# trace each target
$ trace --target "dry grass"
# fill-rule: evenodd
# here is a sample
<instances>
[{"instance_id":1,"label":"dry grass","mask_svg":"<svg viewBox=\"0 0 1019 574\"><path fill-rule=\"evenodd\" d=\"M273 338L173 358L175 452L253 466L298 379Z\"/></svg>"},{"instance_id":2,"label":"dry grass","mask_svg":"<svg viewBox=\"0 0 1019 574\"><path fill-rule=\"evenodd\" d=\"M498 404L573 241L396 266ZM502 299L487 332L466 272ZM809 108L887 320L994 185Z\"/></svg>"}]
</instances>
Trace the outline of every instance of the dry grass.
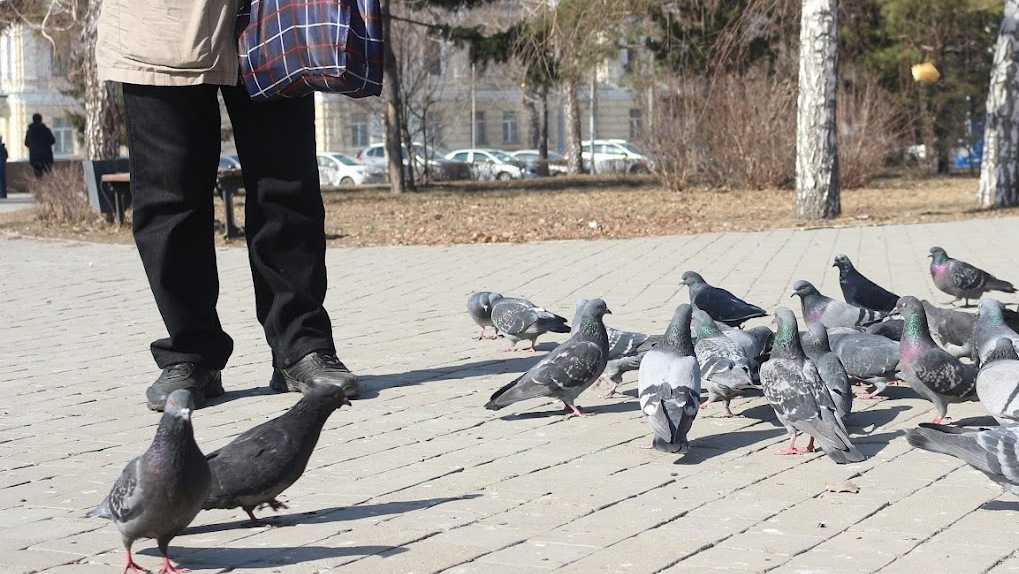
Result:
<instances>
[{"instance_id":1,"label":"dry grass","mask_svg":"<svg viewBox=\"0 0 1019 574\"><path fill-rule=\"evenodd\" d=\"M324 196L327 212L327 232L332 246L514 242L573 239L597 239L728 231L757 231L779 228L885 224L943 221L1019 214L1019 210L979 210L975 208L977 179L968 177L926 179L894 178L878 180L869 187L842 191L843 216L836 220L806 223L796 221L791 190L717 191L711 190L663 191L651 177L614 178L601 176L438 186L416 193L394 196L382 189L356 190L327 190ZM121 242L131 242L129 228L78 226L36 220L30 211L0 214L0 231L21 235ZM243 223L243 197L237 197L237 222Z\"/></svg>"}]
</instances>

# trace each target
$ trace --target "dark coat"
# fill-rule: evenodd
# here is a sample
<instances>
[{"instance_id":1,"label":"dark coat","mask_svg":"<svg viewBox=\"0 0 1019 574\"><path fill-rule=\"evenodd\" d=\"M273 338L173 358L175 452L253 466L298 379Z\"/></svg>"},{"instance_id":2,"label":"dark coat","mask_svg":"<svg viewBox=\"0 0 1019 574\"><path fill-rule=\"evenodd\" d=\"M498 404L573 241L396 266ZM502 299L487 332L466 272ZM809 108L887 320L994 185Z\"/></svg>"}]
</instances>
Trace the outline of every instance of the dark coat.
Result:
<instances>
[{"instance_id":1,"label":"dark coat","mask_svg":"<svg viewBox=\"0 0 1019 574\"><path fill-rule=\"evenodd\" d=\"M52 163L54 159L52 146L55 144L55 138L52 131L42 122L29 124L25 139L25 144L29 149L29 159L31 164L47 162Z\"/></svg>"}]
</instances>

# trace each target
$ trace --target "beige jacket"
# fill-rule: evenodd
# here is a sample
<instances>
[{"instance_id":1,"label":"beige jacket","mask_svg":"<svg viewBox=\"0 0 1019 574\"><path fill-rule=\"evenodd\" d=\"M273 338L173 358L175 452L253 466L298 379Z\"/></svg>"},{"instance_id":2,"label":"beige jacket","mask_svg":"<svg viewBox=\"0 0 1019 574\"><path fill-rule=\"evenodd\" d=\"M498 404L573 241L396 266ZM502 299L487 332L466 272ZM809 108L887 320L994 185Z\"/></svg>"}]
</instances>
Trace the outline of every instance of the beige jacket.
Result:
<instances>
[{"instance_id":1,"label":"beige jacket","mask_svg":"<svg viewBox=\"0 0 1019 574\"><path fill-rule=\"evenodd\" d=\"M173 86L204 84L235 85L238 81L238 60L234 29L238 0L104 0L98 24L96 55L99 79L135 84Z\"/></svg>"}]
</instances>

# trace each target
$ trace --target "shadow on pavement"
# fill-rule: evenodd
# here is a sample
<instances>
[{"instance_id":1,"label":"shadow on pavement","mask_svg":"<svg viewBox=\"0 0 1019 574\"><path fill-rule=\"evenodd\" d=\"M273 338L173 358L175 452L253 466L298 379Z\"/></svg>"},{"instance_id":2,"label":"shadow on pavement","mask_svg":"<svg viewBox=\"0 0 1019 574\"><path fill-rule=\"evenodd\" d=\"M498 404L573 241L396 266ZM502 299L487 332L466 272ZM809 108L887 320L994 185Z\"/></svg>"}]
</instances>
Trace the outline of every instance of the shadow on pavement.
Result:
<instances>
[{"instance_id":1,"label":"shadow on pavement","mask_svg":"<svg viewBox=\"0 0 1019 574\"><path fill-rule=\"evenodd\" d=\"M786 435L784 429L777 427L755 430L743 430L732 432L725 432L693 439L690 444L690 449L686 455L677 460L674 464L698 464L720 455L736 450L750 446L759 442L771 440Z\"/></svg>"},{"instance_id":2,"label":"shadow on pavement","mask_svg":"<svg viewBox=\"0 0 1019 574\"><path fill-rule=\"evenodd\" d=\"M434 382L458 380L470 377L492 375L521 375L544 357L543 353L515 355L507 353L505 358L496 358L432 368L390 374L374 375L363 375L359 377L361 385L361 398L376 398L380 391L391 388ZM554 343L550 345L549 350L555 347ZM545 345L537 347L542 350ZM499 386L493 386L493 391ZM510 382L506 380L502 384Z\"/></svg>"},{"instance_id":3,"label":"shadow on pavement","mask_svg":"<svg viewBox=\"0 0 1019 574\"><path fill-rule=\"evenodd\" d=\"M578 404L582 411L593 415L602 414L615 413L636 412L640 410L639 403L632 401L620 401L618 402L590 407L586 407L582 404ZM564 417L572 412L564 407L560 409L541 411L530 411L505 415L499 418L506 421L534 419L552 417Z\"/></svg>"},{"instance_id":4,"label":"shadow on pavement","mask_svg":"<svg viewBox=\"0 0 1019 574\"><path fill-rule=\"evenodd\" d=\"M182 558L180 565L193 569L202 568L232 570L243 566L243 569L264 568L274 568L306 562L358 556L366 556L378 554L390 554L406 552L406 548L378 545L366 546L337 546L333 547L319 546L269 547L259 546L252 548L217 548L203 549L189 554ZM148 548L136 553L151 556L160 556L157 548ZM190 550L183 547L171 547L180 550Z\"/></svg>"}]
</instances>

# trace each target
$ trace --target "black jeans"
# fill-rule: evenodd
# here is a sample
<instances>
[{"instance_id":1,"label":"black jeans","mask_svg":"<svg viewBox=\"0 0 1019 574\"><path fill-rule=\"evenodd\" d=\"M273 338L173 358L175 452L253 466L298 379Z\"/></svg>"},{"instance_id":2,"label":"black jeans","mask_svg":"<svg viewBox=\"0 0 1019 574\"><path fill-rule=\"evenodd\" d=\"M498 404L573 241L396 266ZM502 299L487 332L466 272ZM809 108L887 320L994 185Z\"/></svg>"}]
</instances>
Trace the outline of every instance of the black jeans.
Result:
<instances>
[{"instance_id":1,"label":"black jeans","mask_svg":"<svg viewBox=\"0 0 1019 574\"><path fill-rule=\"evenodd\" d=\"M214 232L214 192L221 146L220 107L217 95L221 90L232 125L245 187L245 233L254 287L256 314L274 354L277 367L288 367L312 351L335 353L330 320L323 306L326 289L324 214L316 158L313 98L309 97L253 103L242 86L148 86L124 84L123 89L130 160L134 236L151 289L170 337L153 341L151 351L159 368L190 361L212 369L223 369L233 349L233 340L223 331L216 309L219 291Z\"/></svg>"}]
</instances>

